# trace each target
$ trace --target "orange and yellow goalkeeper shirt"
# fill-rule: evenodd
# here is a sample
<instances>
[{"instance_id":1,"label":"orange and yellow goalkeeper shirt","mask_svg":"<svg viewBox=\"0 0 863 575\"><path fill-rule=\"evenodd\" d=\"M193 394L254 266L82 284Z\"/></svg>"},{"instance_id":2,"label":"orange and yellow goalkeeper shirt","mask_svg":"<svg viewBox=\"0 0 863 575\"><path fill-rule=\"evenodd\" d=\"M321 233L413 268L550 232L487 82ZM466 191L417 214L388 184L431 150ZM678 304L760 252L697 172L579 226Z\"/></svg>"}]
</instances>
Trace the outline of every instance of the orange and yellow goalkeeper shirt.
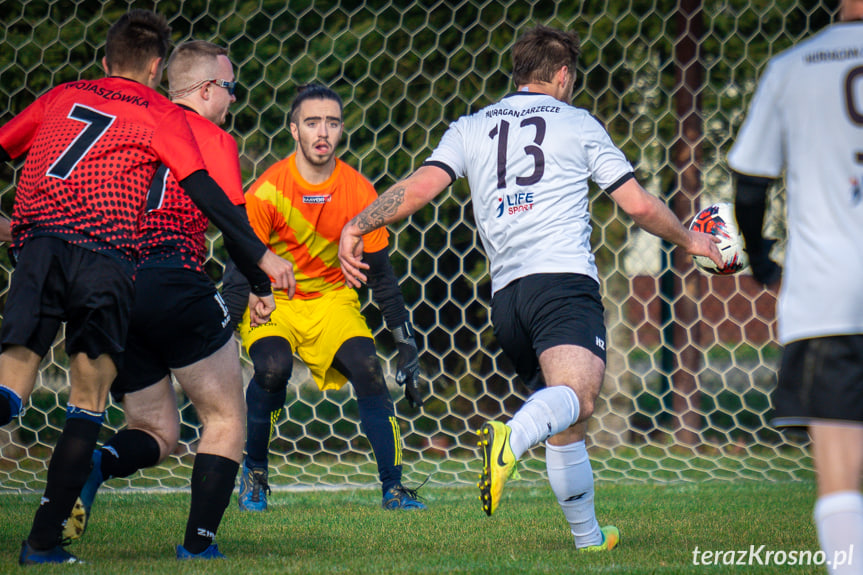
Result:
<instances>
[{"instance_id":1,"label":"orange and yellow goalkeeper shirt","mask_svg":"<svg viewBox=\"0 0 863 575\"><path fill-rule=\"evenodd\" d=\"M246 206L251 226L259 238L276 254L293 262L297 285L294 298L305 299L316 298L328 292L346 287L338 258L338 248L341 231L345 224L376 199L377 195L371 182L338 158L333 173L327 181L316 185L306 182L298 172L294 153L269 168L255 183L246 194ZM363 236L365 252L379 252L388 246L388 232L384 227Z\"/></svg>"}]
</instances>

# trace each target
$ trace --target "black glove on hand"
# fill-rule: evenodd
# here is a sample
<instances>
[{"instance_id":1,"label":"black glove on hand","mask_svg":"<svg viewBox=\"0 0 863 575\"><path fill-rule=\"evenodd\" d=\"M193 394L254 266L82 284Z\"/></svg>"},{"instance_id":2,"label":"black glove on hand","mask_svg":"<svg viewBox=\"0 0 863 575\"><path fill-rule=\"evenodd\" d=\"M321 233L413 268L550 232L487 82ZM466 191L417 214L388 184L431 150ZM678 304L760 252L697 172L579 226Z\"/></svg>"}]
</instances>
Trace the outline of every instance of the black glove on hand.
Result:
<instances>
[{"instance_id":1,"label":"black glove on hand","mask_svg":"<svg viewBox=\"0 0 863 575\"><path fill-rule=\"evenodd\" d=\"M401 386L405 386L405 396L411 406L415 408L421 407L424 402L419 385L419 373L418 350L413 334L413 329L409 321L391 330L397 347L397 363L396 382Z\"/></svg>"},{"instance_id":2,"label":"black glove on hand","mask_svg":"<svg viewBox=\"0 0 863 575\"><path fill-rule=\"evenodd\" d=\"M757 281L766 286L770 286L779 282L782 275L782 268L770 258L770 250L776 240L764 240L763 244L763 249L758 253L749 253L749 262L753 276Z\"/></svg>"}]
</instances>

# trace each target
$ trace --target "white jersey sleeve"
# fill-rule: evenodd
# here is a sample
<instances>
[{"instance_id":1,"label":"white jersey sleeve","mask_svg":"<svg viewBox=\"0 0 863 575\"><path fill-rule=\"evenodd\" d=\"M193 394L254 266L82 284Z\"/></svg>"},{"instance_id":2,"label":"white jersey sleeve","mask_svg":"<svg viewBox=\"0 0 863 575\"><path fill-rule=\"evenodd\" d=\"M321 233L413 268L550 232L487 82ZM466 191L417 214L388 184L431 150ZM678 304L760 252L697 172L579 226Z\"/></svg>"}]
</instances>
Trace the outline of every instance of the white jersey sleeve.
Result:
<instances>
[{"instance_id":1,"label":"white jersey sleeve","mask_svg":"<svg viewBox=\"0 0 863 575\"><path fill-rule=\"evenodd\" d=\"M632 176L632 167L599 122L585 111L563 103L547 95L531 93L517 93L453 123L426 163L441 166L454 178L466 177L471 191L474 215L481 240L490 262L493 292L526 275L540 273L580 273L599 280L590 243L589 179L610 192L618 183Z\"/></svg>"},{"instance_id":2,"label":"white jersey sleeve","mask_svg":"<svg viewBox=\"0 0 863 575\"><path fill-rule=\"evenodd\" d=\"M859 238L863 225L863 69L863 21L837 23L772 59L760 81L745 122L728 157L729 166L739 173L774 178L786 173L788 240L782 285L778 307L778 335L782 343L804 338L863 333L863 309L860 292L863 287L863 243Z\"/></svg>"},{"instance_id":3,"label":"white jersey sleeve","mask_svg":"<svg viewBox=\"0 0 863 575\"><path fill-rule=\"evenodd\" d=\"M781 120L782 112L778 105L781 94L781 72L776 69L775 60L768 65L759 83L751 104L749 112L728 157L729 165L739 173L758 177L777 178L782 174L785 161L782 140L783 130Z\"/></svg>"}]
</instances>

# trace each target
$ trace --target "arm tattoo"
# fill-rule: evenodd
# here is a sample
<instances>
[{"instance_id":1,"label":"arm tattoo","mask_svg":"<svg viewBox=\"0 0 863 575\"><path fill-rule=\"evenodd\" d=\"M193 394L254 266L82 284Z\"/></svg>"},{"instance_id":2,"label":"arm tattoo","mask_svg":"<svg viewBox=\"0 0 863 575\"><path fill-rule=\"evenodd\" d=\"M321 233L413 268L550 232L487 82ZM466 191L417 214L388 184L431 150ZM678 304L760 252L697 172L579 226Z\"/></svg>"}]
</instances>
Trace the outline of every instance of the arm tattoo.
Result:
<instances>
[{"instance_id":1,"label":"arm tattoo","mask_svg":"<svg viewBox=\"0 0 863 575\"><path fill-rule=\"evenodd\" d=\"M355 218L356 225L360 233L364 235L387 224L387 218L396 214L401 206L404 202L405 188L403 185L397 185L381 195Z\"/></svg>"}]
</instances>

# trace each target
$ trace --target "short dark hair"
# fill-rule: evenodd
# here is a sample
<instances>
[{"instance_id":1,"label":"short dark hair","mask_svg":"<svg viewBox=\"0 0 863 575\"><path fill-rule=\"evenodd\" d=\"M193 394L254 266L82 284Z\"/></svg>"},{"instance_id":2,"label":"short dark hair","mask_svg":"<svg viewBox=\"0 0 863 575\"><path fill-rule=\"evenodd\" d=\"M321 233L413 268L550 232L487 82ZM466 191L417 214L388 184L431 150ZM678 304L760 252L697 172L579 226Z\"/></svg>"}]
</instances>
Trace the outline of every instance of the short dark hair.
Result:
<instances>
[{"instance_id":1,"label":"short dark hair","mask_svg":"<svg viewBox=\"0 0 863 575\"><path fill-rule=\"evenodd\" d=\"M515 43L512 50L513 69L512 76L516 86L539 82L550 82L555 72L565 65L574 73L580 51L580 40L578 34L574 31L567 32L546 26L539 25L522 35Z\"/></svg>"},{"instance_id":2,"label":"short dark hair","mask_svg":"<svg viewBox=\"0 0 863 575\"><path fill-rule=\"evenodd\" d=\"M338 103L340 111L340 116L343 112L343 103L341 98L335 91L330 88L318 83L310 83L298 87L298 92L292 103L290 113L290 122L297 124L299 119L298 116L300 104L305 101L311 99L332 100Z\"/></svg>"},{"instance_id":3,"label":"short dark hair","mask_svg":"<svg viewBox=\"0 0 863 575\"><path fill-rule=\"evenodd\" d=\"M170 91L176 91L187 88L200 79L213 78L212 74L218 65L218 56L228 56L228 49L213 43L202 40L194 40L183 43L175 48L167 62L167 73Z\"/></svg>"},{"instance_id":4,"label":"short dark hair","mask_svg":"<svg viewBox=\"0 0 863 575\"><path fill-rule=\"evenodd\" d=\"M169 49L171 29L164 16L151 11L136 9L128 12L112 25L107 34L106 47L106 61L109 70L118 70L130 72L143 72L154 58L165 58Z\"/></svg>"}]
</instances>

